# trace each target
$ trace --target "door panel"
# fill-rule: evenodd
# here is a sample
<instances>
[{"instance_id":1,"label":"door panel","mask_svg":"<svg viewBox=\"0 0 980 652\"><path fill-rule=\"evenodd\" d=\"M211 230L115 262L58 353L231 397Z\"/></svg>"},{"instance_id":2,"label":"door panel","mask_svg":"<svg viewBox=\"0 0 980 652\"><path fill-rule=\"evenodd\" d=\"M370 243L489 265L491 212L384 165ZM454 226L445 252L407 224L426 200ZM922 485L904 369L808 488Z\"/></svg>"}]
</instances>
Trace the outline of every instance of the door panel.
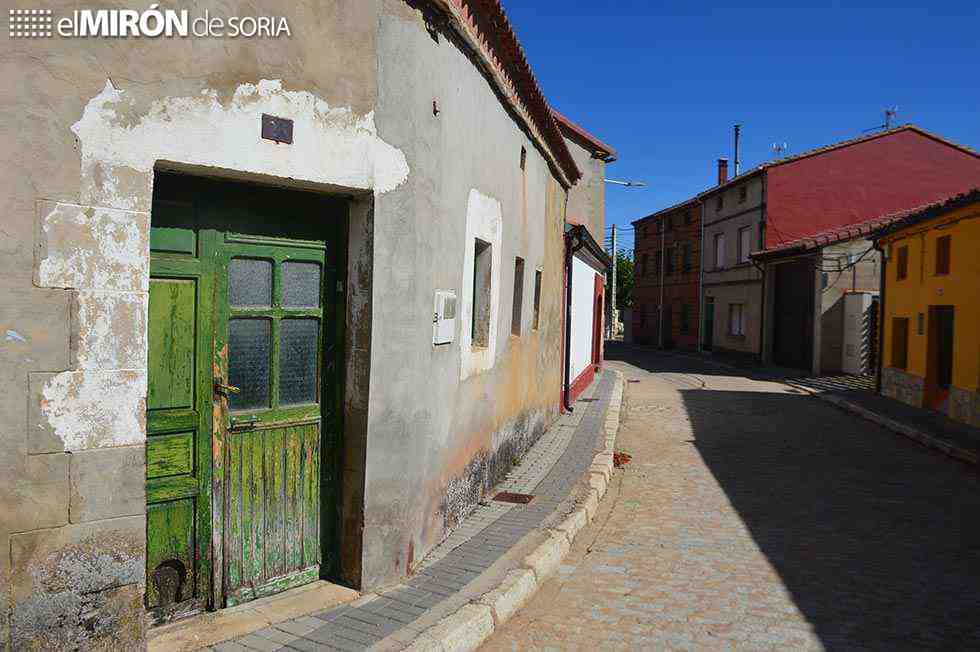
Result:
<instances>
[{"instance_id":1,"label":"door panel","mask_svg":"<svg viewBox=\"0 0 980 652\"><path fill-rule=\"evenodd\" d=\"M929 306L928 319L928 341L925 386L925 399L927 407L944 412L948 411L948 403L949 389L952 383L953 364L954 306Z\"/></svg>"},{"instance_id":2,"label":"door panel","mask_svg":"<svg viewBox=\"0 0 980 652\"><path fill-rule=\"evenodd\" d=\"M336 364L342 333L335 292L342 255L347 203L313 194L160 173L155 176L151 231L151 272L149 318L149 382L147 402L147 607L156 623L201 610L236 604L317 579L322 565L336 571L335 491L341 392Z\"/></svg>"},{"instance_id":3,"label":"door panel","mask_svg":"<svg viewBox=\"0 0 980 652\"><path fill-rule=\"evenodd\" d=\"M230 606L308 582L319 577L320 535L321 362L323 358L325 245L306 242L294 246L289 240L268 238L261 242L242 242L233 234L226 234L220 253L219 316L216 338L219 351L226 344L227 379L228 393L220 399L224 414L224 496L223 579L225 604Z\"/></svg>"},{"instance_id":4,"label":"door panel","mask_svg":"<svg viewBox=\"0 0 980 652\"><path fill-rule=\"evenodd\" d=\"M160 622L201 610L207 606L210 575L207 551L210 513L206 443L210 437L207 418L210 402L204 362L210 342L203 342L196 336L208 319L200 310L209 282L200 275L199 265L194 258L170 259L152 252L151 257L151 278L149 292L146 478L147 486L147 581L145 602L153 620Z\"/></svg>"},{"instance_id":5,"label":"door panel","mask_svg":"<svg viewBox=\"0 0 980 652\"><path fill-rule=\"evenodd\" d=\"M251 430L233 434L228 443L228 509L226 523L229 533L225 557L229 604L277 592L281 581L285 586L299 580L316 579L319 562L319 424L293 426Z\"/></svg>"},{"instance_id":6,"label":"door panel","mask_svg":"<svg viewBox=\"0 0 980 652\"><path fill-rule=\"evenodd\" d=\"M776 364L793 368L809 370L813 367L813 345L815 286L813 262L809 260L778 264L771 268L774 286L773 343L773 359Z\"/></svg>"},{"instance_id":7,"label":"door panel","mask_svg":"<svg viewBox=\"0 0 980 652\"><path fill-rule=\"evenodd\" d=\"M703 349L711 352L713 345L714 313L715 305L713 296L706 299L705 306L704 328L703 339Z\"/></svg>"}]
</instances>

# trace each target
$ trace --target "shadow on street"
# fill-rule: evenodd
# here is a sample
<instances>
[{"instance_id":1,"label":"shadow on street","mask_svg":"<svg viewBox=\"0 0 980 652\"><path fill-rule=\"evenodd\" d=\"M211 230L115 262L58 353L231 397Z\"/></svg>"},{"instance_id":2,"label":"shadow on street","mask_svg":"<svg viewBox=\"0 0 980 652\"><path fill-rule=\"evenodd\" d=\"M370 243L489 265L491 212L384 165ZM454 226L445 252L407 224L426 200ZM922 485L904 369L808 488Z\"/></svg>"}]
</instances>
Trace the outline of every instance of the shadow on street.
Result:
<instances>
[{"instance_id":1,"label":"shadow on street","mask_svg":"<svg viewBox=\"0 0 980 652\"><path fill-rule=\"evenodd\" d=\"M970 467L947 458L809 396L761 391L711 390L707 389L679 388L694 431L694 445L754 539L827 649L980 649L980 476ZM721 372L692 360L608 346L607 359L620 360L658 374L736 375L740 372Z\"/></svg>"}]
</instances>

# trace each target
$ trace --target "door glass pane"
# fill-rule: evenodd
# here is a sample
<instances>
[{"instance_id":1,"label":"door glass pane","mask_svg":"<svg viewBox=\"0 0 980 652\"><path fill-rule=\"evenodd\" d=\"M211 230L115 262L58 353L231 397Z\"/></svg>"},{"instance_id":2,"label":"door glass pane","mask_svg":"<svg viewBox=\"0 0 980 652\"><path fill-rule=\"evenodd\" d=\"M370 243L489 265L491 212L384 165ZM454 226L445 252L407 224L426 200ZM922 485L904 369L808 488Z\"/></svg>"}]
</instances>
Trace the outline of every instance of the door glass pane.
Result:
<instances>
[{"instance_id":1,"label":"door glass pane","mask_svg":"<svg viewBox=\"0 0 980 652\"><path fill-rule=\"evenodd\" d=\"M230 261L229 270L229 301L232 306L241 307L266 307L271 306L272 294L272 261L242 258L235 258Z\"/></svg>"},{"instance_id":2,"label":"door glass pane","mask_svg":"<svg viewBox=\"0 0 980 652\"><path fill-rule=\"evenodd\" d=\"M229 393L229 404L231 409L236 410L269 407L271 331L271 322L267 319L248 319L234 318L229 321L229 384L240 388L240 393Z\"/></svg>"},{"instance_id":3,"label":"door glass pane","mask_svg":"<svg viewBox=\"0 0 980 652\"><path fill-rule=\"evenodd\" d=\"M298 262L286 262L282 264L283 284L283 307L318 307L320 303L320 265L316 263Z\"/></svg>"},{"instance_id":4,"label":"door glass pane","mask_svg":"<svg viewBox=\"0 0 980 652\"><path fill-rule=\"evenodd\" d=\"M280 323L280 405L285 405L317 402L317 359L319 319L283 319Z\"/></svg>"}]
</instances>

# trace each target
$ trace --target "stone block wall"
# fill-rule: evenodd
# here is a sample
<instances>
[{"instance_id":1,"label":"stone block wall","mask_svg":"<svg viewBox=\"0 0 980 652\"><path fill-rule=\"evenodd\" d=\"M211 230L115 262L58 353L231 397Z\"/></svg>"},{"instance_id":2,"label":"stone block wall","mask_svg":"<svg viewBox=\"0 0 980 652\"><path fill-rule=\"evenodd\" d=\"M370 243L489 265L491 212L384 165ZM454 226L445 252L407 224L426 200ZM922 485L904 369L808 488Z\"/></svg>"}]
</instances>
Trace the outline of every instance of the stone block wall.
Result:
<instances>
[{"instance_id":1,"label":"stone block wall","mask_svg":"<svg viewBox=\"0 0 980 652\"><path fill-rule=\"evenodd\" d=\"M949 402L949 411L948 416L952 419L980 428L980 392L977 391L952 387L950 391Z\"/></svg>"},{"instance_id":2,"label":"stone block wall","mask_svg":"<svg viewBox=\"0 0 980 652\"><path fill-rule=\"evenodd\" d=\"M22 339L30 355L14 362L30 362L18 380L26 400L20 449L5 453L17 477L8 505L17 513L4 518L6 560L3 587L9 602L9 643L12 649L130 649L141 646L145 636L143 605L145 553L145 430L148 213L39 200L35 212L33 290L19 292L6 317L8 341Z\"/></svg>"},{"instance_id":3,"label":"stone block wall","mask_svg":"<svg viewBox=\"0 0 980 652\"><path fill-rule=\"evenodd\" d=\"M924 379L920 377L892 367L882 368L881 393L886 396L915 407L922 407L924 392Z\"/></svg>"}]
</instances>

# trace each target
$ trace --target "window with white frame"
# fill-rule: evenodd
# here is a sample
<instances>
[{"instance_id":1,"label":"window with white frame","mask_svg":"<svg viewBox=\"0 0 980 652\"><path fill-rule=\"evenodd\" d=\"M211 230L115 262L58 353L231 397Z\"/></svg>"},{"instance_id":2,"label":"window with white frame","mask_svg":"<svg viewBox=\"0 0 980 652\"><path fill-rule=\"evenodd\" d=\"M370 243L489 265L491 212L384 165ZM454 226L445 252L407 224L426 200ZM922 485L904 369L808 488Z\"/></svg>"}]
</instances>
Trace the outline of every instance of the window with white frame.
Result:
<instances>
[{"instance_id":1,"label":"window with white frame","mask_svg":"<svg viewBox=\"0 0 980 652\"><path fill-rule=\"evenodd\" d=\"M751 246L751 227L747 226L739 229L738 234L738 262L741 263L749 262L749 257Z\"/></svg>"},{"instance_id":2,"label":"window with white frame","mask_svg":"<svg viewBox=\"0 0 980 652\"><path fill-rule=\"evenodd\" d=\"M490 338L492 274L492 248L491 244L477 238L474 245L474 260L472 284L473 290L473 304L471 316L471 342L474 347L488 347Z\"/></svg>"},{"instance_id":3,"label":"window with white frame","mask_svg":"<svg viewBox=\"0 0 980 652\"><path fill-rule=\"evenodd\" d=\"M729 304L729 325L728 334L735 336L744 336L745 332L745 323L744 304L737 303Z\"/></svg>"},{"instance_id":4,"label":"window with white frame","mask_svg":"<svg viewBox=\"0 0 980 652\"><path fill-rule=\"evenodd\" d=\"M715 269L723 269L725 261L725 237L724 233L717 233L714 237Z\"/></svg>"}]
</instances>

